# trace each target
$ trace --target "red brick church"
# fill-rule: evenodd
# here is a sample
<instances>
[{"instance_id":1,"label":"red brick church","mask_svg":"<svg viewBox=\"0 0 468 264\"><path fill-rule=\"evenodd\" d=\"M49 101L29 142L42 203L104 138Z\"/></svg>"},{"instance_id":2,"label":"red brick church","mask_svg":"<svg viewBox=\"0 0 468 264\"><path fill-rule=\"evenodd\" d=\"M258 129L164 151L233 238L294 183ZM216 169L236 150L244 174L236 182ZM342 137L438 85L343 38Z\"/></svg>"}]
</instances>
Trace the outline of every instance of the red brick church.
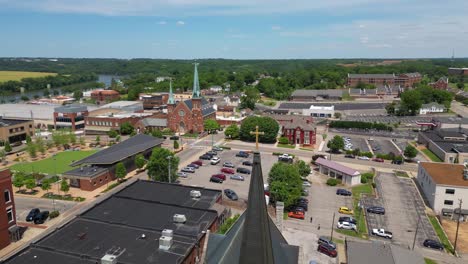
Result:
<instances>
[{"instance_id":1,"label":"red brick church","mask_svg":"<svg viewBox=\"0 0 468 264\"><path fill-rule=\"evenodd\" d=\"M169 96L167 105L168 119L168 128L175 132L184 133L199 133L204 131L204 121L210 119L216 119L216 112L212 105L203 97L201 95L197 67L199 63L195 63L193 89L191 99L176 102L173 95L172 87L172 83L171 81Z\"/></svg>"}]
</instances>

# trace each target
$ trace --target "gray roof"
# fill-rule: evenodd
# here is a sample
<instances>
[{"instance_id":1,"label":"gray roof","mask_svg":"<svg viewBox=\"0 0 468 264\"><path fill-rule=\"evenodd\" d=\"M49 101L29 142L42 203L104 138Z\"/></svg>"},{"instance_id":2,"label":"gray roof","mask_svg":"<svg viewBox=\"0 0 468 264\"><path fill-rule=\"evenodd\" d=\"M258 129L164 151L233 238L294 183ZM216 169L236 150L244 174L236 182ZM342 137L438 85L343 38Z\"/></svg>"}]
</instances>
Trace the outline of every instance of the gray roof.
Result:
<instances>
[{"instance_id":1,"label":"gray roof","mask_svg":"<svg viewBox=\"0 0 468 264\"><path fill-rule=\"evenodd\" d=\"M317 96L324 97L342 97L343 93L343 90L332 89L314 90L306 90L302 89L300 90L296 90L292 93L291 97L319 97Z\"/></svg>"},{"instance_id":2,"label":"gray roof","mask_svg":"<svg viewBox=\"0 0 468 264\"><path fill-rule=\"evenodd\" d=\"M318 106L329 106L334 105L335 107L335 111L354 110L359 110L364 109L362 110L379 109L385 109L386 104L388 103L360 103L362 102L356 103L337 103L333 104L327 103L304 103L290 102L280 103L279 109L309 109L311 105Z\"/></svg>"},{"instance_id":3,"label":"gray roof","mask_svg":"<svg viewBox=\"0 0 468 264\"><path fill-rule=\"evenodd\" d=\"M146 127L167 127L167 119L165 118L145 118L140 122Z\"/></svg>"},{"instance_id":4,"label":"gray roof","mask_svg":"<svg viewBox=\"0 0 468 264\"><path fill-rule=\"evenodd\" d=\"M63 105L65 106L60 106L55 108L54 111L60 113L73 113L89 111L86 105Z\"/></svg>"},{"instance_id":5,"label":"gray roof","mask_svg":"<svg viewBox=\"0 0 468 264\"><path fill-rule=\"evenodd\" d=\"M202 115L205 116L216 112L216 111L213 107L213 105L208 102L204 97L201 98L202 110ZM192 112L193 105L192 100L192 99L188 99L184 101L183 101Z\"/></svg>"},{"instance_id":6,"label":"gray roof","mask_svg":"<svg viewBox=\"0 0 468 264\"><path fill-rule=\"evenodd\" d=\"M142 134L138 134L120 143L111 146L81 160L75 162L70 165L73 166L77 166L82 164L103 165L101 164L110 165L116 163L126 158L137 154L143 152L147 150L161 145L163 141L162 139L156 138L149 135Z\"/></svg>"},{"instance_id":7,"label":"gray roof","mask_svg":"<svg viewBox=\"0 0 468 264\"><path fill-rule=\"evenodd\" d=\"M468 118L466 117L460 118L462 117L434 117L434 120L437 122L449 124L468 124Z\"/></svg>"},{"instance_id":8,"label":"gray roof","mask_svg":"<svg viewBox=\"0 0 468 264\"><path fill-rule=\"evenodd\" d=\"M356 170L343 165L334 161L329 160L322 158L318 158L315 163L335 170L350 176L360 176L360 175L359 171Z\"/></svg>"},{"instance_id":9,"label":"gray roof","mask_svg":"<svg viewBox=\"0 0 468 264\"><path fill-rule=\"evenodd\" d=\"M425 262L423 257L419 253L405 249L395 245L389 244L382 242L375 241L369 242L347 241L347 249L346 251L348 264L375 264L377 259L379 264L424 264Z\"/></svg>"},{"instance_id":10,"label":"gray roof","mask_svg":"<svg viewBox=\"0 0 468 264\"><path fill-rule=\"evenodd\" d=\"M4 127L11 126L27 122L29 122L32 120L27 120L13 119L9 119L0 117L0 127Z\"/></svg>"},{"instance_id":11,"label":"gray roof","mask_svg":"<svg viewBox=\"0 0 468 264\"><path fill-rule=\"evenodd\" d=\"M395 75L393 74L348 74L348 78L357 78L361 79L374 78L383 78L390 79L395 78Z\"/></svg>"},{"instance_id":12,"label":"gray roof","mask_svg":"<svg viewBox=\"0 0 468 264\"><path fill-rule=\"evenodd\" d=\"M437 103L438 102L430 102L432 103L424 104L420 107L423 108L432 108L433 106L438 108L442 108L445 109L445 106Z\"/></svg>"},{"instance_id":13,"label":"gray roof","mask_svg":"<svg viewBox=\"0 0 468 264\"><path fill-rule=\"evenodd\" d=\"M100 175L108 170L109 169L95 166L83 166L71 170L64 173L64 177L65 176L76 178L93 178Z\"/></svg>"},{"instance_id":14,"label":"gray roof","mask_svg":"<svg viewBox=\"0 0 468 264\"><path fill-rule=\"evenodd\" d=\"M447 153L455 153L459 152L464 153L468 153L468 142L466 139L466 130L463 129L461 133L456 130L450 129L440 129L438 130L433 130L418 132L426 138L430 140L437 146ZM449 140L443 138L456 138L454 137L461 138L465 138L465 141L457 140Z\"/></svg>"}]
</instances>

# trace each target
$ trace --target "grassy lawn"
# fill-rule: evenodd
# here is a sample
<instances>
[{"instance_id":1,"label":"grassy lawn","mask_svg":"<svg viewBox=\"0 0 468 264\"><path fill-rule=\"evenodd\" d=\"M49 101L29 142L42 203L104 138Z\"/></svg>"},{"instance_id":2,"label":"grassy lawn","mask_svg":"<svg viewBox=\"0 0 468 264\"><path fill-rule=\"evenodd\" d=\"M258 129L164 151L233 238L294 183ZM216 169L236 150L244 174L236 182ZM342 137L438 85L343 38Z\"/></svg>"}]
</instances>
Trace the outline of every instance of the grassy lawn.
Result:
<instances>
[{"instance_id":1,"label":"grassy lawn","mask_svg":"<svg viewBox=\"0 0 468 264\"><path fill-rule=\"evenodd\" d=\"M437 264L437 262L433 260L428 258L424 258L426 264Z\"/></svg>"},{"instance_id":2,"label":"grassy lawn","mask_svg":"<svg viewBox=\"0 0 468 264\"><path fill-rule=\"evenodd\" d=\"M46 158L46 159L33 162L17 163L9 168L14 171L33 172L38 172L50 174L55 174L55 167L57 173L60 174L73 168L68 165L73 161L76 161L84 158L96 152L95 149L91 151L66 151L58 153L55 157ZM54 162L54 158L57 160Z\"/></svg>"},{"instance_id":3,"label":"grassy lawn","mask_svg":"<svg viewBox=\"0 0 468 264\"><path fill-rule=\"evenodd\" d=\"M453 254L454 252L454 250L448 239L438 221L435 216L428 216L431 223L434 228L434 229L440 240L446 250Z\"/></svg>"},{"instance_id":4,"label":"grassy lawn","mask_svg":"<svg viewBox=\"0 0 468 264\"><path fill-rule=\"evenodd\" d=\"M442 160L438 157L431 151L428 149L423 149L422 152L428 156L432 161L437 162L442 162Z\"/></svg>"},{"instance_id":5,"label":"grassy lawn","mask_svg":"<svg viewBox=\"0 0 468 264\"><path fill-rule=\"evenodd\" d=\"M53 75L54 77L57 73L38 72L34 72L14 71L0 71L0 84L1 82L12 81L19 81L24 78L30 78L43 77Z\"/></svg>"},{"instance_id":6,"label":"grassy lawn","mask_svg":"<svg viewBox=\"0 0 468 264\"><path fill-rule=\"evenodd\" d=\"M277 146L279 147L293 149L295 148L295 145L286 144L282 144L278 143Z\"/></svg>"}]
</instances>

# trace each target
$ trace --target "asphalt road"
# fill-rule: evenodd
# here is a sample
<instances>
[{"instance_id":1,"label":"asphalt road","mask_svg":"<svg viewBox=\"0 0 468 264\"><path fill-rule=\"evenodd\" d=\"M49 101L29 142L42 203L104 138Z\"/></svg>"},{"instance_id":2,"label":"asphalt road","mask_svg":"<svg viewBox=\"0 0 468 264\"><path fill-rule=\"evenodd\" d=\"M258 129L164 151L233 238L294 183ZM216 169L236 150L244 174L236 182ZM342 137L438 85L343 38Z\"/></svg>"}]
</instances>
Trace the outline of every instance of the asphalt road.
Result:
<instances>
[{"instance_id":1,"label":"asphalt road","mask_svg":"<svg viewBox=\"0 0 468 264\"><path fill-rule=\"evenodd\" d=\"M54 206L53 202L55 202L55 210L58 210L62 214L69 210L73 207L78 204L77 202L56 200L49 199L33 198L21 197L17 196L13 199L15 199L16 214L17 221L24 222L26 217L30 210L34 208L38 208L42 211L50 211L50 212L54 210Z\"/></svg>"}]
</instances>

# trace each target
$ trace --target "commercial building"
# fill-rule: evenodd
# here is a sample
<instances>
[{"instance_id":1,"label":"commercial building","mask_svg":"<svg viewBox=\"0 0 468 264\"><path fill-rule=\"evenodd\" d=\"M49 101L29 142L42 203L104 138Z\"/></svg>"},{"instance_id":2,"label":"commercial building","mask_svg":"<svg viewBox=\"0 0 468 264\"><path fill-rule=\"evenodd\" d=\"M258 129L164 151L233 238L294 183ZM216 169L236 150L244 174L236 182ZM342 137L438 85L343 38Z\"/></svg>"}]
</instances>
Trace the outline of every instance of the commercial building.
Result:
<instances>
[{"instance_id":1,"label":"commercial building","mask_svg":"<svg viewBox=\"0 0 468 264\"><path fill-rule=\"evenodd\" d=\"M3 142L9 141L11 143L19 142L25 140L27 136L33 136L34 132L34 125L33 120L29 120L13 119L0 117L0 141Z\"/></svg>"},{"instance_id":2,"label":"commercial building","mask_svg":"<svg viewBox=\"0 0 468 264\"><path fill-rule=\"evenodd\" d=\"M143 108L146 110L158 109L166 105L169 95L168 93L159 93L157 94L144 94L140 96L140 99L143 103Z\"/></svg>"},{"instance_id":3,"label":"commercial building","mask_svg":"<svg viewBox=\"0 0 468 264\"><path fill-rule=\"evenodd\" d=\"M448 74L457 80L458 79L467 80L468 78L468 68L448 68Z\"/></svg>"},{"instance_id":4,"label":"commercial building","mask_svg":"<svg viewBox=\"0 0 468 264\"><path fill-rule=\"evenodd\" d=\"M76 264L117 263L140 264L189 264L198 263L205 252L204 244L207 239L207 233L216 232L220 223L218 219L223 218L215 208L221 207L222 191L197 187L138 180L82 213L68 223L60 227L5 261L4 264L19 264L23 263L46 264Z\"/></svg>"},{"instance_id":5,"label":"commercial building","mask_svg":"<svg viewBox=\"0 0 468 264\"><path fill-rule=\"evenodd\" d=\"M319 172L326 175L341 180L343 184L353 186L361 183L361 175L359 171L353 169L333 161L322 158L318 158L315 162L319 168Z\"/></svg>"},{"instance_id":6,"label":"commercial building","mask_svg":"<svg viewBox=\"0 0 468 264\"><path fill-rule=\"evenodd\" d=\"M102 186L115 179L115 170L117 163L122 162L128 171L136 169L135 162L135 156L141 154L147 159L149 158L152 152L153 148L161 146L163 140L144 134L139 134L124 141L102 150L92 155L71 164L71 166L76 167L76 168L64 173L63 177L70 179L70 186L82 189L82 190L91 191Z\"/></svg>"},{"instance_id":7,"label":"commercial building","mask_svg":"<svg viewBox=\"0 0 468 264\"><path fill-rule=\"evenodd\" d=\"M423 104L421 107L419 111L420 116L421 115L435 113L441 113L445 112L446 109L444 105L439 104L435 102L431 102L433 103Z\"/></svg>"},{"instance_id":8,"label":"commercial building","mask_svg":"<svg viewBox=\"0 0 468 264\"><path fill-rule=\"evenodd\" d=\"M72 131L84 129L85 125L85 118L88 114L88 110L87 106L83 105L67 105L61 106L55 108L53 113L54 121L54 125L55 129L59 129L64 128L69 129Z\"/></svg>"},{"instance_id":9,"label":"commercial building","mask_svg":"<svg viewBox=\"0 0 468 264\"><path fill-rule=\"evenodd\" d=\"M147 117L149 118L140 119L142 120L138 121L137 125L138 129L139 127L141 132L147 131L162 130L166 128L167 128L167 117L155 118L157 117Z\"/></svg>"},{"instance_id":10,"label":"commercial building","mask_svg":"<svg viewBox=\"0 0 468 264\"><path fill-rule=\"evenodd\" d=\"M459 211L459 200L468 201L468 169L465 165L457 164L436 163L428 162L419 162L417 181L425 196L430 206L436 214L445 215L461 214L466 220L468 215L468 204L462 202L462 209L460 214Z\"/></svg>"},{"instance_id":11,"label":"commercial building","mask_svg":"<svg viewBox=\"0 0 468 264\"><path fill-rule=\"evenodd\" d=\"M292 94L290 98L291 101L311 101L330 100L341 100L343 96L343 90L333 89L325 89L323 90L295 90Z\"/></svg>"},{"instance_id":12,"label":"commercial building","mask_svg":"<svg viewBox=\"0 0 468 264\"><path fill-rule=\"evenodd\" d=\"M312 105L307 109L303 109L303 110L302 114L305 116L320 117L325 118L329 118L333 117L335 113L334 106L334 105L327 106L323 105Z\"/></svg>"},{"instance_id":13,"label":"commercial building","mask_svg":"<svg viewBox=\"0 0 468 264\"><path fill-rule=\"evenodd\" d=\"M153 113L140 113L126 112L114 109L99 109L99 110L91 112L89 114L85 119L85 132L87 135L96 134L107 134L111 130L120 130L120 126L124 123L128 122L129 123L136 128L137 132L139 132L142 130L137 125L140 120L153 116ZM106 111L103 113L102 111Z\"/></svg>"},{"instance_id":14,"label":"commercial building","mask_svg":"<svg viewBox=\"0 0 468 264\"><path fill-rule=\"evenodd\" d=\"M432 130L422 131L418 133L418 143L424 145L432 152L444 162L449 163L454 163L461 164L468 163L468 130L461 128L455 129L438 129Z\"/></svg>"},{"instance_id":15,"label":"commercial building","mask_svg":"<svg viewBox=\"0 0 468 264\"><path fill-rule=\"evenodd\" d=\"M420 82L422 78L421 74L417 73L407 73L398 75L392 74L348 74L347 83L347 87L355 87L361 84L369 84L377 86L394 86L408 88L413 87L414 84Z\"/></svg>"},{"instance_id":16,"label":"commercial building","mask_svg":"<svg viewBox=\"0 0 468 264\"><path fill-rule=\"evenodd\" d=\"M434 123L437 128L445 129L448 128L461 128L468 129L468 117L455 117L451 116L453 117L434 117L432 122Z\"/></svg>"},{"instance_id":17,"label":"commercial building","mask_svg":"<svg viewBox=\"0 0 468 264\"><path fill-rule=\"evenodd\" d=\"M435 82L429 83L429 87L430 86L433 88L441 90L447 90L448 88L449 79L446 77L441 77Z\"/></svg>"},{"instance_id":18,"label":"commercial building","mask_svg":"<svg viewBox=\"0 0 468 264\"><path fill-rule=\"evenodd\" d=\"M96 104L100 105L112 102L120 99L120 95L117 91L111 90L96 90L91 92L91 99L93 99L94 100Z\"/></svg>"},{"instance_id":19,"label":"commercial building","mask_svg":"<svg viewBox=\"0 0 468 264\"><path fill-rule=\"evenodd\" d=\"M422 264L426 263L423 257L417 252L395 245L388 243L376 241L368 242L361 241L345 240L345 245L347 264L372 264L376 263L387 264Z\"/></svg>"},{"instance_id":20,"label":"commercial building","mask_svg":"<svg viewBox=\"0 0 468 264\"><path fill-rule=\"evenodd\" d=\"M0 201L0 249L1 249L9 245L11 241L15 241L19 239L18 228L16 225L16 215L14 197L14 193L12 188L11 173L9 169L5 169L0 172L0 189L3 195L1 196Z\"/></svg>"}]
</instances>

